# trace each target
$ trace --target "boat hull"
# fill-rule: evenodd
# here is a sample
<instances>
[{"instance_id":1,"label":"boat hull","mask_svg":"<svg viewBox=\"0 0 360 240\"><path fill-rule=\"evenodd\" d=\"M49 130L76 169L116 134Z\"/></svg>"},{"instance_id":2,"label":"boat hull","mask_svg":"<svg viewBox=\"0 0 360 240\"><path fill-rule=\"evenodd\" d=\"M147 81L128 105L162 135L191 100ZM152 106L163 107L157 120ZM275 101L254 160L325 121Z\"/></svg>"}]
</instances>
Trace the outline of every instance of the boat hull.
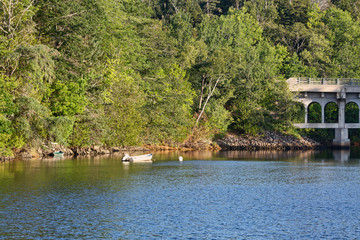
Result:
<instances>
[{"instance_id":1,"label":"boat hull","mask_svg":"<svg viewBox=\"0 0 360 240\"><path fill-rule=\"evenodd\" d=\"M151 162L152 160L152 154L147 154L143 155L133 156L125 155L125 156L122 160L122 161L129 162Z\"/></svg>"},{"instance_id":2,"label":"boat hull","mask_svg":"<svg viewBox=\"0 0 360 240\"><path fill-rule=\"evenodd\" d=\"M60 151L55 151L57 152L53 152L53 156L56 157L60 157L64 156L64 152Z\"/></svg>"}]
</instances>

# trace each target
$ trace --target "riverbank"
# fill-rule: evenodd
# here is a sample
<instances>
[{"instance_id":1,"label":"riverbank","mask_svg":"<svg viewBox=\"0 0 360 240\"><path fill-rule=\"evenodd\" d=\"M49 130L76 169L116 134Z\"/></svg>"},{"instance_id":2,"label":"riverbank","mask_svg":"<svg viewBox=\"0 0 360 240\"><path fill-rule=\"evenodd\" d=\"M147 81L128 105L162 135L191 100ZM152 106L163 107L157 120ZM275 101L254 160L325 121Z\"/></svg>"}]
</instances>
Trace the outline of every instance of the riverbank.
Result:
<instances>
[{"instance_id":1,"label":"riverbank","mask_svg":"<svg viewBox=\"0 0 360 240\"><path fill-rule=\"evenodd\" d=\"M108 147L102 146L80 147L73 147L69 148L58 146L52 149L30 148L25 148L14 151L14 156L6 156L0 157L0 162L8 161L15 159L38 159L52 157L54 156L54 151L60 151L64 152L64 156L68 157L83 156L87 156L108 155L117 153L134 152L145 152L150 150L144 147Z\"/></svg>"},{"instance_id":2,"label":"riverbank","mask_svg":"<svg viewBox=\"0 0 360 240\"><path fill-rule=\"evenodd\" d=\"M311 139L303 137L304 138L297 138L293 136L280 134L281 133L269 132L267 131L262 134L257 136L247 135L239 135L232 133L227 134L227 136L223 138L217 140L216 143L220 146L222 150L304 150L320 148L321 144Z\"/></svg>"},{"instance_id":3,"label":"riverbank","mask_svg":"<svg viewBox=\"0 0 360 240\"><path fill-rule=\"evenodd\" d=\"M65 156L89 156L108 155L118 153L126 153L175 150L182 151L207 150L209 151L230 150L300 150L315 149L321 147L320 143L317 142L308 138L295 138L297 137L271 132L266 132L261 135L256 136L246 135L238 135L233 133L229 133L223 138L216 140L217 141L204 140L193 142L188 142L177 147L156 145L147 145L140 147L108 147L102 146L80 147L74 147L68 148L57 146L56 148L46 149L37 148L14 150L14 157L0 157L0 162L15 159L20 159L45 158L52 157L54 151L63 151Z\"/></svg>"}]
</instances>

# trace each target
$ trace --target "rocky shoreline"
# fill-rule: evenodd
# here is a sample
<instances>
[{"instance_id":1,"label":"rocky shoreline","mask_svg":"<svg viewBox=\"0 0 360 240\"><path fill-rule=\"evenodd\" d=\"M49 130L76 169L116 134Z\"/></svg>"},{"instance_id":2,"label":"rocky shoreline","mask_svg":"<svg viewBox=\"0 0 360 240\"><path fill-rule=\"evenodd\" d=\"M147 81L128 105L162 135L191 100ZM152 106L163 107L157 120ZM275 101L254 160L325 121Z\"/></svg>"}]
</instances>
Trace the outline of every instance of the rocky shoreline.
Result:
<instances>
[{"instance_id":1,"label":"rocky shoreline","mask_svg":"<svg viewBox=\"0 0 360 240\"><path fill-rule=\"evenodd\" d=\"M101 146L65 148L60 146L50 149L23 149L15 151L13 157L0 157L0 162L16 159L26 159L39 158L37 159L52 157L54 151L58 151L60 150L64 152L64 156L72 157L73 156L90 156L107 155L119 153L127 153L156 151L173 150L187 151L200 150L208 150L212 151L225 150L252 150L250 151L259 150L302 150L315 149L320 147L319 143L313 140L306 138L297 138L295 137L272 132L266 132L260 136L240 135L230 133L226 136L213 142L209 141L199 142L184 145L180 147L158 146L130 147L107 147Z\"/></svg>"},{"instance_id":2,"label":"rocky shoreline","mask_svg":"<svg viewBox=\"0 0 360 240\"><path fill-rule=\"evenodd\" d=\"M85 156L89 156L108 155L117 153L134 152L145 152L150 150L143 147L106 147L102 146L82 147L77 147L67 148L59 146L53 149L43 149L39 148L35 149L34 148L28 149L21 149L14 152L14 156L8 157L0 157L0 162L8 161L15 159L33 159L33 158L37 159L53 157L54 155L54 151L60 151L64 152L64 156L68 157Z\"/></svg>"},{"instance_id":3,"label":"rocky shoreline","mask_svg":"<svg viewBox=\"0 0 360 240\"><path fill-rule=\"evenodd\" d=\"M278 133L270 132L266 132L261 135L257 136L243 135L229 134L225 137L216 141L222 150L302 150L315 149L321 147L320 143L308 138L297 138L293 136L285 135Z\"/></svg>"}]
</instances>

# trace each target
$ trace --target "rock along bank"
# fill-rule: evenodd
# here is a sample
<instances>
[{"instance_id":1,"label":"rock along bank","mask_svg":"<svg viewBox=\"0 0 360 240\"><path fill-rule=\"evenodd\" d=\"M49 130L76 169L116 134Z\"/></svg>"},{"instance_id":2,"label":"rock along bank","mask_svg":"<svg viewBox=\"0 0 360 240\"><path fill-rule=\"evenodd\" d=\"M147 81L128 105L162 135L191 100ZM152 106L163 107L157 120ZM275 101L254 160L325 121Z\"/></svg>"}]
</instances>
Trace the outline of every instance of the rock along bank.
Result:
<instances>
[{"instance_id":1,"label":"rock along bank","mask_svg":"<svg viewBox=\"0 0 360 240\"><path fill-rule=\"evenodd\" d=\"M217 140L216 143L220 146L222 150L300 150L315 149L321 147L320 143L308 138L297 138L293 136L280 134L281 133L269 132L267 131L257 136L247 135L238 135L230 133L223 138Z\"/></svg>"},{"instance_id":2,"label":"rock along bank","mask_svg":"<svg viewBox=\"0 0 360 240\"><path fill-rule=\"evenodd\" d=\"M60 150L64 152L64 156L90 156L105 155L129 152L145 152L152 151L175 150L183 151L202 150L218 151L219 150L248 150L252 151L257 150L277 150L281 151L286 150L303 150L319 148L321 145L317 142L308 138L295 138L297 137L271 132L265 132L262 134L257 136L245 135L239 135L232 133L227 134L225 137L214 141L206 140L194 142L184 144L183 146L177 147L152 146L150 145L142 147L108 147L102 146L80 147L65 148L60 146L55 149L46 149L36 148L14 150L14 157L0 157L0 162L15 159L47 158L53 156L53 152Z\"/></svg>"}]
</instances>

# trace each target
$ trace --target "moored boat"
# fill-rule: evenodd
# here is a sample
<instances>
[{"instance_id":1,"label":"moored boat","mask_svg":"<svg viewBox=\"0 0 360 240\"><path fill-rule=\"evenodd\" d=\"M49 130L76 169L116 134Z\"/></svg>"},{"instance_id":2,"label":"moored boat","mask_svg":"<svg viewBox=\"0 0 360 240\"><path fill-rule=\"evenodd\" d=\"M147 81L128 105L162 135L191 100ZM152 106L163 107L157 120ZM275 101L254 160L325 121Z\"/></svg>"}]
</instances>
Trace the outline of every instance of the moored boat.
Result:
<instances>
[{"instance_id":1,"label":"moored boat","mask_svg":"<svg viewBox=\"0 0 360 240\"><path fill-rule=\"evenodd\" d=\"M123 158L122 157L122 161L127 162L147 162L152 161L152 154L139 155L135 156L130 156L129 154L125 154Z\"/></svg>"},{"instance_id":2,"label":"moored boat","mask_svg":"<svg viewBox=\"0 0 360 240\"><path fill-rule=\"evenodd\" d=\"M57 151L53 152L53 157L57 158L61 158L64 157L64 152L60 151Z\"/></svg>"}]
</instances>

